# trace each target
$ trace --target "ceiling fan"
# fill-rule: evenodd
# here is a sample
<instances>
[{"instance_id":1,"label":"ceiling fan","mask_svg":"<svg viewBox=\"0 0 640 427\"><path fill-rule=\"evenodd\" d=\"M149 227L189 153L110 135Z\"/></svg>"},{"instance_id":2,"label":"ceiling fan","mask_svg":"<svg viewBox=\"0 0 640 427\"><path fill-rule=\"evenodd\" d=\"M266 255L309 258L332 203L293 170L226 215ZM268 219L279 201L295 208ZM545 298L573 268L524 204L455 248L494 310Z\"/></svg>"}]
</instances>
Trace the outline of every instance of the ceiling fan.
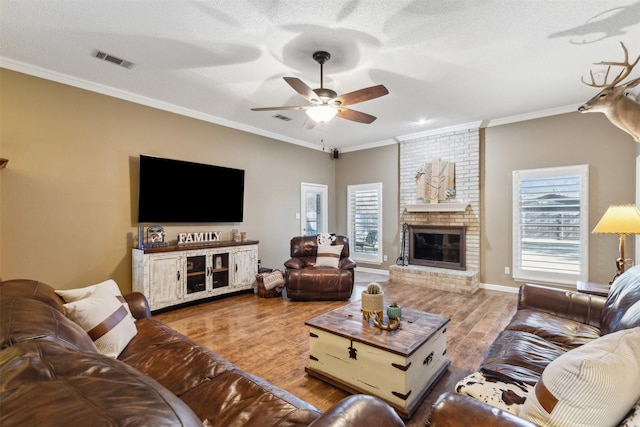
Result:
<instances>
[{"instance_id":1,"label":"ceiling fan","mask_svg":"<svg viewBox=\"0 0 640 427\"><path fill-rule=\"evenodd\" d=\"M375 116L344 107L380 97L389 93L384 85L373 86L338 96L336 92L323 86L323 65L332 57L327 51L316 51L312 56L314 60L320 64L320 88L312 89L301 80L294 77L283 77L286 82L310 103L306 106L294 106L253 108L252 111L289 110L304 110L311 119L317 123L326 123L335 116L345 119L361 123L369 124L376 120Z\"/></svg>"}]
</instances>

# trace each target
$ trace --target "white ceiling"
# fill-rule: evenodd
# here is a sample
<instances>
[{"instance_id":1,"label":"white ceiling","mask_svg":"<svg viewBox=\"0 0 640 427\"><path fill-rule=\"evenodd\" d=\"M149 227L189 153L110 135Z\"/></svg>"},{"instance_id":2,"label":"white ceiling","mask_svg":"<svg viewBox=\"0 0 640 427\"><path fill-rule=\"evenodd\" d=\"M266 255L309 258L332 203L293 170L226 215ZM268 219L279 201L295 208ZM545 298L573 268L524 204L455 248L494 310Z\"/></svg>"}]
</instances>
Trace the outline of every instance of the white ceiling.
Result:
<instances>
[{"instance_id":1,"label":"white ceiling","mask_svg":"<svg viewBox=\"0 0 640 427\"><path fill-rule=\"evenodd\" d=\"M380 145L445 128L454 129L481 122L482 126L571 111L598 92L580 83L581 76L588 76L589 70L603 71L593 62L624 59L619 42L625 43L633 60L640 52L640 0L193 0L100 0L0 0L0 66L304 146L335 148L344 151ZM250 108L307 104L282 78L286 76L298 77L313 88L319 87L319 65L310 57L315 50L328 50L333 57L324 67L324 85L340 94L383 83L391 94L353 106L357 110L379 117L369 125L337 118L311 130L303 130L304 111L279 111L293 120L284 122L273 117L277 112L252 112ZM126 69L92 57L96 49L132 62L134 67Z\"/></svg>"}]
</instances>

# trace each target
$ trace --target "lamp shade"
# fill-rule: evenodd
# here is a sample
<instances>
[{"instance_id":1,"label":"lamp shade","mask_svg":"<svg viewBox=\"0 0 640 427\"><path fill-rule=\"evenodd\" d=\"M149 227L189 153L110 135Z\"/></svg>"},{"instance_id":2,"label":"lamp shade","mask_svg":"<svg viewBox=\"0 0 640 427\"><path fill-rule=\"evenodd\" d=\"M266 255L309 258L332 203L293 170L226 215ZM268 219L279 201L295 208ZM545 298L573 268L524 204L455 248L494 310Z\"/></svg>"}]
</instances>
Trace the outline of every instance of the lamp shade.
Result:
<instances>
[{"instance_id":1,"label":"lamp shade","mask_svg":"<svg viewBox=\"0 0 640 427\"><path fill-rule=\"evenodd\" d=\"M640 234L640 210L633 204L627 205L611 205L607 210L593 230L593 233L618 234Z\"/></svg>"},{"instance_id":2,"label":"lamp shade","mask_svg":"<svg viewBox=\"0 0 640 427\"><path fill-rule=\"evenodd\" d=\"M313 120L318 123L325 123L331 120L339 111L335 108L330 106L324 105L316 106L307 109L306 114Z\"/></svg>"}]
</instances>

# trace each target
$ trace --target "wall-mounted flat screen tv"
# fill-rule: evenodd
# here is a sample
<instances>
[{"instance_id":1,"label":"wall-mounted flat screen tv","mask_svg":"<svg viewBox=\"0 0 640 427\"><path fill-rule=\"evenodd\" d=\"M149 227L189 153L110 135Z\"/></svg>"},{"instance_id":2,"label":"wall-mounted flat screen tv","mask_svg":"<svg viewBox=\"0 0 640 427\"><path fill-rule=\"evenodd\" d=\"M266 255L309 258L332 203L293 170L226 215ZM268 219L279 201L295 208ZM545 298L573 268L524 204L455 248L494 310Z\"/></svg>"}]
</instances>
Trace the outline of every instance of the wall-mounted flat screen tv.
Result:
<instances>
[{"instance_id":1,"label":"wall-mounted flat screen tv","mask_svg":"<svg viewBox=\"0 0 640 427\"><path fill-rule=\"evenodd\" d=\"M166 223L234 223L243 221L244 182L245 170L184 161L175 160L144 155L140 155L138 193L138 222L159 224Z\"/></svg>"}]
</instances>

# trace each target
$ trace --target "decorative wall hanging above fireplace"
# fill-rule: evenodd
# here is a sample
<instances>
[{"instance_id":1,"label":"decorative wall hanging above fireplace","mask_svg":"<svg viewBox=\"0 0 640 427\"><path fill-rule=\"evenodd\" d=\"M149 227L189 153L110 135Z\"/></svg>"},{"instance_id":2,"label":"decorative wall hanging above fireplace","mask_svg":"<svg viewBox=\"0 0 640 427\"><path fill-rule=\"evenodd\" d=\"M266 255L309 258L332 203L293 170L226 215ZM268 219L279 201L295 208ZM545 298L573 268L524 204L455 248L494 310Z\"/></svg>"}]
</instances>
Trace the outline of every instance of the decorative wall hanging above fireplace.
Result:
<instances>
[{"instance_id":1,"label":"decorative wall hanging above fireplace","mask_svg":"<svg viewBox=\"0 0 640 427\"><path fill-rule=\"evenodd\" d=\"M444 161L435 157L431 163L427 163L418 170L416 175L417 185L417 199L421 199L437 205L440 200L445 200L455 196L455 164L452 162Z\"/></svg>"}]
</instances>

